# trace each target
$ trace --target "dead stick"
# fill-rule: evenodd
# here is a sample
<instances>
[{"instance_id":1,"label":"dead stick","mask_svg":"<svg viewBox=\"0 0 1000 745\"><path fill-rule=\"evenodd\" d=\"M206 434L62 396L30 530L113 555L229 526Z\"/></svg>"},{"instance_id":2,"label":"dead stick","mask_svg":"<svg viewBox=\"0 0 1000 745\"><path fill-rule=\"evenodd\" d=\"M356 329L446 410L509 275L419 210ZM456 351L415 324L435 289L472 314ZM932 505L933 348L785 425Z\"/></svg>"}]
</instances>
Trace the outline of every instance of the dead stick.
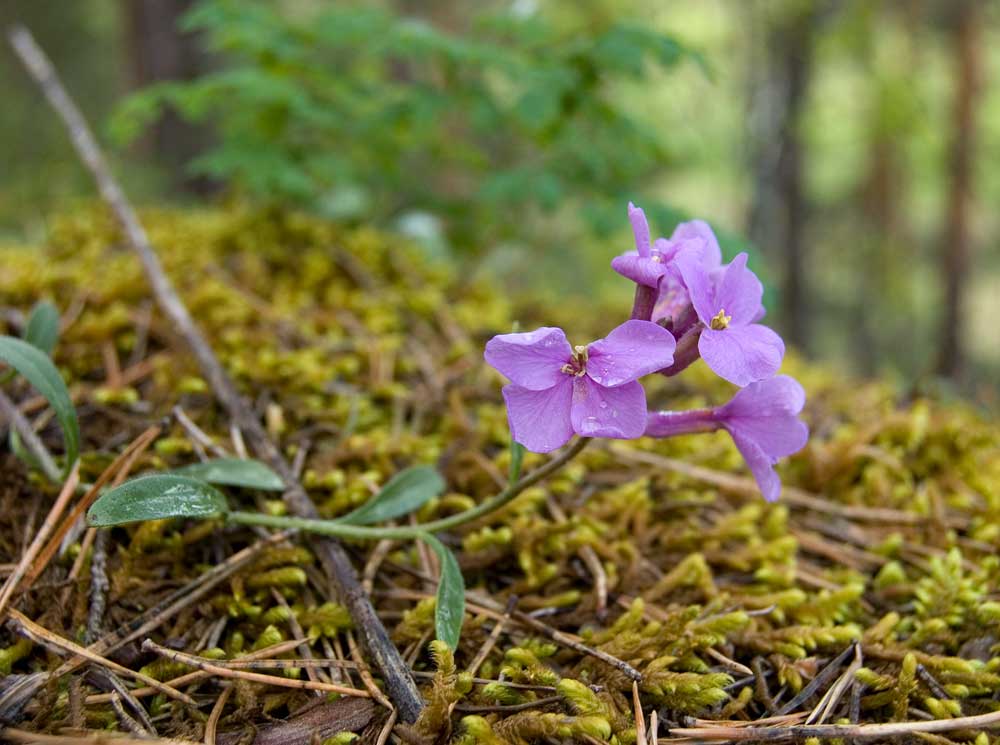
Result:
<instances>
[{"instance_id":1,"label":"dead stick","mask_svg":"<svg viewBox=\"0 0 1000 745\"><path fill-rule=\"evenodd\" d=\"M784 727L730 726L687 728L670 728L670 734L675 737L687 737L705 740L724 740L774 742L778 741L801 740L812 737L823 738L886 739L911 733L928 733L970 729L994 728L1000 726L1000 711L979 715L937 720L857 725L795 725Z\"/></svg>"},{"instance_id":2,"label":"dead stick","mask_svg":"<svg viewBox=\"0 0 1000 745\"><path fill-rule=\"evenodd\" d=\"M26 28L16 25L9 33L10 43L65 125L76 151L92 175L102 196L117 217L129 245L140 261L158 304L190 348L217 397L246 436L257 455L280 475L288 488L284 498L293 514L303 518L317 518L317 511L286 460L242 397L194 322L166 274L134 210L114 178L83 116L62 85L53 66ZM414 722L424 706L412 676L360 585L357 575L345 550L333 539L312 537L312 543L327 573L336 585L340 598L346 605L368 651L384 678L389 694L404 721Z\"/></svg>"},{"instance_id":3,"label":"dead stick","mask_svg":"<svg viewBox=\"0 0 1000 745\"><path fill-rule=\"evenodd\" d=\"M287 534L272 534L271 536L243 549L180 588L139 616L122 627L111 632L87 648L91 652L102 654L110 653L155 629L185 608L197 602L215 587L248 563L266 548L287 539ZM72 657L48 675L51 679L71 672L84 663L85 657Z\"/></svg>"},{"instance_id":4,"label":"dead stick","mask_svg":"<svg viewBox=\"0 0 1000 745\"><path fill-rule=\"evenodd\" d=\"M55 648L80 657L123 676L137 680L183 703L194 706L195 702L191 697L142 673L133 671L84 648L46 629L14 609L9 609L8 613L21 634L32 641L48 648Z\"/></svg>"},{"instance_id":5,"label":"dead stick","mask_svg":"<svg viewBox=\"0 0 1000 745\"><path fill-rule=\"evenodd\" d=\"M834 680L846 660L856 650L856 644L851 644L829 663L794 697L777 710L778 716L792 713L825 685Z\"/></svg>"},{"instance_id":6,"label":"dead stick","mask_svg":"<svg viewBox=\"0 0 1000 745\"><path fill-rule=\"evenodd\" d=\"M356 697L370 698L370 693L365 690L308 680L304 681L272 675L268 675L232 669L216 665L209 661L195 656L165 648L147 639L142 646L143 651L151 651L170 660L191 666L206 673L220 677L234 678L276 686L306 690L314 690Z\"/></svg>"},{"instance_id":7,"label":"dead stick","mask_svg":"<svg viewBox=\"0 0 1000 745\"><path fill-rule=\"evenodd\" d=\"M26 581L30 585L37 579L56 553L65 537L71 530L75 524L96 500L105 484L115 476L117 486L122 482L137 458L160 433L159 426L152 426L146 430L130 444L124 450L100 475L95 483L89 487L84 495L69 512L31 567Z\"/></svg>"},{"instance_id":8,"label":"dead stick","mask_svg":"<svg viewBox=\"0 0 1000 745\"><path fill-rule=\"evenodd\" d=\"M27 574L32 562L42 549L46 540L58 521L75 491L79 480L79 460L72 468L55 503L48 514L42 526L38 531L28 549L21 558L13 573L6 580L0 592L0 616L1 618L5 607L17 589L23 577Z\"/></svg>"},{"instance_id":9,"label":"dead stick","mask_svg":"<svg viewBox=\"0 0 1000 745\"><path fill-rule=\"evenodd\" d=\"M169 739L165 738L147 737L139 738L132 736L123 735L105 730L86 731L70 735L55 735L9 728L2 731L4 738L10 742L17 743L44 745L124 745L128 744L141 745L200 745L193 741L174 738Z\"/></svg>"},{"instance_id":10,"label":"dead stick","mask_svg":"<svg viewBox=\"0 0 1000 745\"><path fill-rule=\"evenodd\" d=\"M218 665L233 669L240 669L234 663L238 661L243 661L251 664L258 659L265 658L273 654L280 654L290 651L299 644L298 640L285 641L247 654L235 660L223 661L217 661ZM197 670L163 682L176 688L210 678L211 674L201 670ZM85 703L89 705L107 703L110 699L108 694L93 694L86 697ZM156 695L157 691L149 687L132 689L131 693L135 699Z\"/></svg>"}]
</instances>

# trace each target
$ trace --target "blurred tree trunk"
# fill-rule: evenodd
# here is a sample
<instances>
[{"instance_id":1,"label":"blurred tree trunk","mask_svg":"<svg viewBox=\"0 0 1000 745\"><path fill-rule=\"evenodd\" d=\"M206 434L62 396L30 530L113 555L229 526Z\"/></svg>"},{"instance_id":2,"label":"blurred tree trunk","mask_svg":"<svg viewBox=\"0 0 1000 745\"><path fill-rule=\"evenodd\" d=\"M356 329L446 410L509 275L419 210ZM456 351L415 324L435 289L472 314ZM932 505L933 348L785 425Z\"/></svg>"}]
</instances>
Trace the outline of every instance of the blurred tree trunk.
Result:
<instances>
[{"instance_id":1,"label":"blurred tree trunk","mask_svg":"<svg viewBox=\"0 0 1000 745\"><path fill-rule=\"evenodd\" d=\"M953 107L953 134L948 163L950 179L945 228L942 238L940 257L940 270L944 283L944 306L941 321L938 373L956 380L963 374L965 363L963 309L970 255L969 216L972 201L973 181L972 167L975 143L975 113L978 102L980 67L980 40L978 0L958 0L954 6L954 23L950 30L955 67L955 95Z\"/></svg>"},{"instance_id":2,"label":"blurred tree trunk","mask_svg":"<svg viewBox=\"0 0 1000 745\"><path fill-rule=\"evenodd\" d=\"M807 207L803 184L804 154L800 133L800 117L806 101L811 74L816 16L815 3L799 3L782 10L761 34L767 51L761 75L753 94L751 118L755 130L752 134L755 185L749 220L749 235L755 244L778 251L784 268L781 286L781 321L788 341L802 349L807 345L808 333L806 291L804 229ZM757 5L751 12L760 13L765 10Z\"/></svg>"},{"instance_id":3,"label":"blurred tree trunk","mask_svg":"<svg viewBox=\"0 0 1000 745\"><path fill-rule=\"evenodd\" d=\"M206 70L208 57L199 46L197 34L183 33L178 25L181 18L194 4L196 0L122 0L122 10L125 20L131 87L140 88L160 81L193 79ZM208 179L191 177L185 170L186 164L203 152L210 137L206 128L186 123L175 112L167 110L143 144L168 171L174 188L197 195L203 195L214 190L214 184Z\"/></svg>"},{"instance_id":4,"label":"blurred tree trunk","mask_svg":"<svg viewBox=\"0 0 1000 745\"><path fill-rule=\"evenodd\" d=\"M900 265L913 260L913 239L903 206L906 201L906 141L911 135L919 105L915 102L912 82L914 73L920 69L921 34L927 21L921 0L883 0L870 6L859 29L864 57L867 62L866 76L871 80L872 104L867 129L869 136L867 167L854 207L863 218L853 242L863 253L852 258L866 269L855 278L859 291L851 304L853 347L861 373L874 376L885 363L887 351L900 367L909 363L910 370L926 364L926 358L920 359L921 342L926 336L913 321L915 311L910 290L911 274L899 272ZM880 55L880 39L888 24L899 25L906 42L889 58Z\"/></svg>"}]
</instances>

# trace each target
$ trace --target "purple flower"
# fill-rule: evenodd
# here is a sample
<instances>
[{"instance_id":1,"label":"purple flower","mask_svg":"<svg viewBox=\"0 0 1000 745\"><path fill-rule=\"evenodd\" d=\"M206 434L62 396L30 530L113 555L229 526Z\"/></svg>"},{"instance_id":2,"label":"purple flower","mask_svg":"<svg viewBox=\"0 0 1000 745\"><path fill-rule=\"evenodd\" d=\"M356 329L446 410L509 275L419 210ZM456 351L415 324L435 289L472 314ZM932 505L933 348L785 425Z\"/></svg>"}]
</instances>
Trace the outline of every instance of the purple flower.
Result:
<instances>
[{"instance_id":1,"label":"purple flower","mask_svg":"<svg viewBox=\"0 0 1000 745\"><path fill-rule=\"evenodd\" d=\"M722 254L717 240L711 228L704 220L693 220L678 224L671 236L670 241L676 243L701 243L701 259L703 264L712 271L722 265Z\"/></svg>"},{"instance_id":2,"label":"purple flower","mask_svg":"<svg viewBox=\"0 0 1000 745\"><path fill-rule=\"evenodd\" d=\"M669 241L669 254L672 260L682 248L685 251L696 251L700 262L712 276L716 276L722 267L722 254L717 240L710 226L702 220L693 220L678 224ZM659 285L659 294L652 316L654 321L664 318L671 318L676 322L690 305L690 297L676 268L672 265L671 272L662 278Z\"/></svg>"},{"instance_id":3,"label":"purple flower","mask_svg":"<svg viewBox=\"0 0 1000 745\"><path fill-rule=\"evenodd\" d=\"M646 425L646 394L637 379L671 364L675 342L672 335L661 327L648 321L630 320L617 327L606 338L585 346L570 347L562 329L545 326L532 332L497 335L487 343L484 357L488 363L513 382L503 388L511 431L515 440L534 452L548 452L562 446L575 433L581 436L629 439L640 436Z\"/></svg>"},{"instance_id":4,"label":"purple flower","mask_svg":"<svg viewBox=\"0 0 1000 745\"><path fill-rule=\"evenodd\" d=\"M784 343L773 330L754 322L761 317L763 286L754 274L746 268L747 254L742 252L728 265L713 274L705 265L699 253L682 251L673 259L703 328L698 339L698 351L712 370L725 379L741 387L772 376L779 369L784 353Z\"/></svg>"},{"instance_id":5,"label":"purple flower","mask_svg":"<svg viewBox=\"0 0 1000 745\"><path fill-rule=\"evenodd\" d=\"M779 458L793 454L805 446L808 436L808 426L797 418L805 403L805 394L801 385L790 376L777 376L771 379L753 383L741 390L726 404L715 411L718 422L728 431L751 471L766 500L773 501L780 495L781 485L773 467Z\"/></svg>"},{"instance_id":6,"label":"purple flower","mask_svg":"<svg viewBox=\"0 0 1000 745\"><path fill-rule=\"evenodd\" d=\"M628 214L632 227L637 250L628 252L613 259L611 265L615 271L640 285L656 289L661 278L669 271L667 266L677 249L664 239L659 237L651 247L649 226L643 211L630 202L628 206Z\"/></svg>"},{"instance_id":7,"label":"purple flower","mask_svg":"<svg viewBox=\"0 0 1000 745\"><path fill-rule=\"evenodd\" d=\"M726 404L718 408L679 412L657 412L649 414L645 436L667 437L726 428L748 465L764 497L771 502L780 496L781 484L773 468L778 458L793 454L804 446L808 438L808 427L797 418L805 403L805 394L800 384L789 376L777 376L771 379L753 383L742 389Z\"/></svg>"}]
</instances>

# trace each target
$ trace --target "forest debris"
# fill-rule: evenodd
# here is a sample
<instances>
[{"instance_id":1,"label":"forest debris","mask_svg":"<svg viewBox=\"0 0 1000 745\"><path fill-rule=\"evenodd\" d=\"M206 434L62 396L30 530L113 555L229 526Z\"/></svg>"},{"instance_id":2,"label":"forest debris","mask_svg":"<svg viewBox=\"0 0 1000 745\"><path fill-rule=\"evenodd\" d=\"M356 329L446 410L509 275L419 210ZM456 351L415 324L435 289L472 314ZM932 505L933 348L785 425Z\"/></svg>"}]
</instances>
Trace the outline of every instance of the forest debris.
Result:
<instances>
[{"instance_id":1,"label":"forest debris","mask_svg":"<svg viewBox=\"0 0 1000 745\"><path fill-rule=\"evenodd\" d=\"M232 669L214 664L201 658L165 648L148 639L143 643L142 648L166 658L195 668L210 675L303 690L313 690L358 697L371 697L369 691L318 681L305 681Z\"/></svg>"},{"instance_id":2,"label":"forest debris","mask_svg":"<svg viewBox=\"0 0 1000 745\"><path fill-rule=\"evenodd\" d=\"M194 700L189 696L142 673L128 669L70 641L52 633L14 609L9 609L8 613L13 621L19 628L19 632L28 637L34 642L81 658L124 676L140 681L172 698L194 706Z\"/></svg>"},{"instance_id":3,"label":"forest debris","mask_svg":"<svg viewBox=\"0 0 1000 745\"><path fill-rule=\"evenodd\" d=\"M128 244L139 259L157 302L190 348L215 394L248 439L260 458L275 470L288 486L283 498L294 513L301 517L316 517L318 513L290 466L253 411L249 408L173 286L135 211L113 176L84 117L63 86L54 67L26 28L16 25L8 34L12 46L66 127L78 155L93 177L102 196L120 223ZM335 583L386 682L389 692L405 721L415 721L424 706L412 677L363 591L347 554L336 540L313 536L311 541L318 551L325 569Z\"/></svg>"}]
</instances>

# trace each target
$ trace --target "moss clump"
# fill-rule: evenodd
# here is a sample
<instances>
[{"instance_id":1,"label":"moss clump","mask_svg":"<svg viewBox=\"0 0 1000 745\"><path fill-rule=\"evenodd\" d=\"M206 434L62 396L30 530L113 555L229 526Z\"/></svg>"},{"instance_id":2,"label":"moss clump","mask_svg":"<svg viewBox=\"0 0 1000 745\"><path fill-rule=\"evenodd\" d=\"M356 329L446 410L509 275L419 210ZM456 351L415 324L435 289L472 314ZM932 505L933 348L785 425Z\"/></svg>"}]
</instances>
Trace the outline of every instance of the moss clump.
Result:
<instances>
[{"instance_id":1,"label":"moss clump","mask_svg":"<svg viewBox=\"0 0 1000 745\"><path fill-rule=\"evenodd\" d=\"M992 711L1000 683L1000 429L960 405L901 400L888 385L850 381L791 359L787 365L809 390L810 445L781 468L787 496L767 505L740 481L742 461L725 435L595 445L559 475L529 490L501 511L445 537L459 552L471 598L462 641L454 655L432 641L434 563L414 545L350 545L372 583L374 601L395 641L418 671L430 706L408 735L420 742L523 743L559 739L630 743L637 737L631 678L615 666L511 619L472 678L466 670L486 643L508 598L558 633L639 670L639 699L647 715L655 707L669 726L685 717L755 719L775 713L850 645L859 644L864 666L853 673L863 722ZM561 324L582 341L603 320L519 310L495 289L432 265L411 246L368 229L348 229L299 215L234 208L226 210L146 213L143 220L195 318L286 454L301 459L304 483L325 516L347 513L407 464L436 463L451 491L422 509L421 520L443 516L495 493L509 465L508 434L496 376L480 361L484 340L512 325ZM11 308L25 310L41 297L56 298L68 325L55 355L80 406L84 438L83 478L91 480L130 439L178 406L220 445L234 450L228 422L168 324L152 309L141 273L103 212L82 210L57 221L46 246L0 247L0 295ZM350 621L303 545L270 547L249 566L153 630L154 640L203 656L234 658L300 635L314 657L348 658ZM166 520L113 531L107 564L111 583L105 629L122 626L177 588L257 539L253 532ZM42 577L20 607L49 629L74 639L86 625L89 585L86 560L80 581L66 582L78 545ZM118 726L113 708L82 678L39 695L22 726L51 732L67 726ZM285 718L311 700L309 694L240 681L219 723L220 732L248 730L271 717ZM51 491L6 458L0 563L16 562L30 506ZM652 405L681 408L722 402L732 391L697 364L681 378L651 382ZM199 739L220 682L199 683L197 709L159 697L145 698L162 736ZM135 469L165 468L192 462L200 446L174 421ZM0 665L16 674L53 669L58 661L4 631L0 641ZM354 669L332 666L287 673L364 686ZM145 658L127 662L165 680L191 671L184 665ZM233 489L230 499L246 508L281 512L281 504ZM586 554L597 557L608 593L604 612ZM848 667L839 670L799 705L810 709ZM844 696L827 721L848 717L851 695ZM58 432L43 420L42 435L58 448ZM11 394L25 400L31 393L14 385ZM545 460L529 453L526 470Z\"/></svg>"}]
</instances>

